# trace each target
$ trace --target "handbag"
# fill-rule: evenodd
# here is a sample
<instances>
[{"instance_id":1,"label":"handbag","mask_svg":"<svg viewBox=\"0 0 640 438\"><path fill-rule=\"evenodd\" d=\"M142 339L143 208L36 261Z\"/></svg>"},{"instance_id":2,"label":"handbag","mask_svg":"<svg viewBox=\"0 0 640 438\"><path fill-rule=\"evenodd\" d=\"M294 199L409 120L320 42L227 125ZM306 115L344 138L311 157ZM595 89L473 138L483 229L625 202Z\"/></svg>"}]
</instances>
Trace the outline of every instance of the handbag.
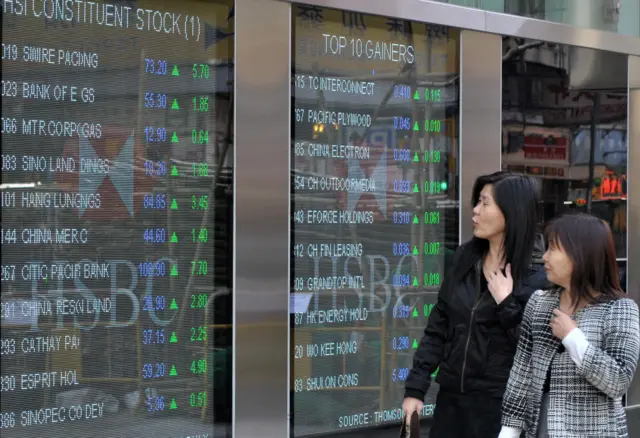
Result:
<instances>
[{"instance_id":1,"label":"handbag","mask_svg":"<svg viewBox=\"0 0 640 438\"><path fill-rule=\"evenodd\" d=\"M417 412L413 412L408 426L406 420L402 423L400 434L400 438L420 438L420 427L419 416Z\"/></svg>"}]
</instances>

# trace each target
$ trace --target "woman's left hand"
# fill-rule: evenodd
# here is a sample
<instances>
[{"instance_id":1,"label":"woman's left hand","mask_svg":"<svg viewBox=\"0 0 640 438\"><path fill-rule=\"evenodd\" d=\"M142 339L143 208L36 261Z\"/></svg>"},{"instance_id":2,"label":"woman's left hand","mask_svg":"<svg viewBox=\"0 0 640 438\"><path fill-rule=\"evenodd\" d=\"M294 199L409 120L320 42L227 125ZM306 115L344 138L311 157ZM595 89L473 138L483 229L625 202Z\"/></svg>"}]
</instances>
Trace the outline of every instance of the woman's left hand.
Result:
<instances>
[{"instance_id":1,"label":"woman's left hand","mask_svg":"<svg viewBox=\"0 0 640 438\"><path fill-rule=\"evenodd\" d=\"M500 270L493 272L485 271L485 276L487 280L489 290L497 304L499 304L512 293L513 287L513 279L511 275L511 267L508 263L505 270L506 274L504 276Z\"/></svg>"},{"instance_id":2,"label":"woman's left hand","mask_svg":"<svg viewBox=\"0 0 640 438\"><path fill-rule=\"evenodd\" d=\"M561 340L562 340L568 335L570 331L577 327L577 325L570 316L558 309L553 310L553 315L550 322L550 326L552 330L554 335Z\"/></svg>"}]
</instances>

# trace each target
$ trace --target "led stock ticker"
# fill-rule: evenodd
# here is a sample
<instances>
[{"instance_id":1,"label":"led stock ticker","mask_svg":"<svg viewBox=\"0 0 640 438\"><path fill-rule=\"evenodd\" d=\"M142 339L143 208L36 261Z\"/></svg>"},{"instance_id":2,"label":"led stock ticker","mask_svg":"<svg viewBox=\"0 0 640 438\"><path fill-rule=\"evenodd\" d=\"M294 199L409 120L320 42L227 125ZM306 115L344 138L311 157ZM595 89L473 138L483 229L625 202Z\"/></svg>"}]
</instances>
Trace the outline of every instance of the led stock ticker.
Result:
<instances>
[{"instance_id":1,"label":"led stock ticker","mask_svg":"<svg viewBox=\"0 0 640 438\"><path fill-rule=\"evenodd\" d=\"M214 248L216 230L214 197L215 141L221 128L216 122L219 74L210 59L219 59L221 46L210 43L210 27L228 15L233 5L159 1L155 9L142 9L134 2L32 2L17 0L3 4L2 185L2 262L0 372L0 433L3 437L92 436L99 438L153 436L171 438L214 437L213 398L213 371L219 364L219 342L213 325L215 276L224 266L215 266Z\"/></svg>"},{"instance_id":2,"label":"led stock ticker","mask_svg":"<svg viewBox=\"0 0 640 438\"><path fill-rule=\"evenodd\" d=\"M445 261L457 244L457 223L457 182L455 173L457 89L446 77L457 74L441 64L444 58L457 56L447 38L457 38L457 31L439 30L443 37L433 39L429 25L301 5L294 8L294 50L292 126L291 224L292 400L294 436L372 426L380 423L401 421L402 388L445 272ZM423 415L432 414L434 397L428 394ZM310 408L319 404L327 407L321 414ZM349 37L357 30L362 37Z\"/></svg>"}]
</instances>

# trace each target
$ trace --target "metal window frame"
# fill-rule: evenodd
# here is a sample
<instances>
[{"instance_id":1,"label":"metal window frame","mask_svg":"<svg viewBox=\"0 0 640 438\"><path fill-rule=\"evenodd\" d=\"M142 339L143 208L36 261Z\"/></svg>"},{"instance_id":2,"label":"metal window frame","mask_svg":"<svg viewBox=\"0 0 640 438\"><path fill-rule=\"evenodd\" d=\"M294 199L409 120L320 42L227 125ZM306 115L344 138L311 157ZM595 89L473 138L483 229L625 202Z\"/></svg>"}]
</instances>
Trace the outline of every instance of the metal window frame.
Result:
<instances>
[{"instance_id":1,"label":"metal window frame","mask_svg":"<svg viewBox=\"0 0 640 438\"><path fill-rule=\"evenodd\" d=\"M632 224L627 229L627 294L640 305L640 269L629 269L633 266L640 267L640 136L640 56L628 56L628 87L629 97L628 102L627 155L627 224ZM635 416L637 424L635 431L640 429L640 372L636 371L636 375L627 395L627 402L628 406L636 405Z\"/></svg>"},{"instance_id":2,"label":"metal window frame","mask_svg":"<svg viewBox=\"0 0 640 438\"><path fill-rule=\"evenodd\" d=\"M235 137L234 226L235 241L234 262L234 313L233 436L240 438L255 436L281 438L290 436L289 417L289 311L290 147L291 137L289 116L291 109L291 0L235 0L235 109L234 132ZM491 47L484 48L490 52L498 47L499 36L506 35L615 52L630 55L630 77L640 78L640 38L442 3L422 0L373 1L369 0L307 0L305 4L463 28L462 49L475 47L470 37L479 32L491 34L482 36ZM487 94L491 110L489 114L462 108L465 99L480 91L468 88L490 83L493 91L501 77L501 64L477 70L470 68L463 59L462 80L468 89L461 95L461 138L480 117L501 121L501 93ZM635 82L630 93L628 172L630 184L628 202L629 224L640 224L640 185L634 183L640 174L640 83ZM495 149L496 159L489 158L482 169L464 165L465 157L474 156L472 143L461 141L461 183L474 180L479 171L500 170L500 149ZM628 232L628 266L640 266L640 227ZM632 297L640 303L640 271L629 270L628 288ZM629 406L640 403L640 378L637 378L629 394ZM486 147L496 133L489 133L479 145ZM469 194L462 190L463 205ZM461 229L461 239L469 232ZM498 75L490 81L489 73ZM500 133L500 125L496 124L496 132Z\"/></svg>"},{"instance_id":3,"label":"metal window frame","mask_svg":"<svg viewBox=\"0 0 640 438\"><path fill-rule=\"evenodd\" d=\"M626 54L640 56L639 37L585 28L580 28L553 22L443 3L427 0L405 0L383 1L357 0L310 0L302 2L296 2L292 0L279 0L291 3L302 3L324 7L378 15L457 27L463 29L546 41Z\"/></svg>"}]
</instances>

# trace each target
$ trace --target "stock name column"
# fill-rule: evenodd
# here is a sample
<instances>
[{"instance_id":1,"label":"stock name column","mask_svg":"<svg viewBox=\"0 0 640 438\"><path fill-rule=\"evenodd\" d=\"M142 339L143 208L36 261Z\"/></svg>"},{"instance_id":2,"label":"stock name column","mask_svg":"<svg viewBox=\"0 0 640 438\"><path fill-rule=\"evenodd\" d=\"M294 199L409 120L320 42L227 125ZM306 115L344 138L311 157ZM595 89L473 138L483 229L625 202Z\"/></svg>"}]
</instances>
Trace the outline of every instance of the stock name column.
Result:
<instances>
[{"instance_id":1,"label":"stock name column","mask_svg":"<svg viewBox=\"0 0 640 438\"><path fill-rule=\"evenodd\" d=\"M443 277L445 256L457 245L457 225L450 219L457 215L457 202L449 202L457 186L455 172L455 106L449 105L457 98L455 70L457 60L448 28L364 14L299 5L294 10L294 54L292 127L292 309L292 401L294 436L373 426L381 423L400 422L403 387L418 343L434 304ZM423 415L434 412L430 393ZM447 236L448 229L455 230L456 236Z\"/></svg>"},{"instance_id":2,"label":"stock name column","mask_svg":"<svg viewBox=\"0 0 640 438\"><path fill-rule=\"evenodd\" d=\"M73 422L86 424L100 420L108 416L109 401L93 396L79 398L68 395L86 388L83 376L90 376L83 352L91 351L95 344L85 330L104 333L104 326L115 313L115 300L106 289L114 274L114 263L99 253L105 229L96 225L104 215L104 196L93 183L111 177L113 168L108 161L79 151L95 151L91 144L101 143L105 137L105 121L98 110L105 91L98 84L99 71L105 68L99 52L82 48L79 44L44 42L36 35L26 35L9 30L29 22L29 28L43 35L54 20L46 21L43 10L27 2L3 2L2 153L2 224L1 239L2 249L0 365L0 427L7 436L20 436L20 430Z\"/></svg>"}]
</instances>

